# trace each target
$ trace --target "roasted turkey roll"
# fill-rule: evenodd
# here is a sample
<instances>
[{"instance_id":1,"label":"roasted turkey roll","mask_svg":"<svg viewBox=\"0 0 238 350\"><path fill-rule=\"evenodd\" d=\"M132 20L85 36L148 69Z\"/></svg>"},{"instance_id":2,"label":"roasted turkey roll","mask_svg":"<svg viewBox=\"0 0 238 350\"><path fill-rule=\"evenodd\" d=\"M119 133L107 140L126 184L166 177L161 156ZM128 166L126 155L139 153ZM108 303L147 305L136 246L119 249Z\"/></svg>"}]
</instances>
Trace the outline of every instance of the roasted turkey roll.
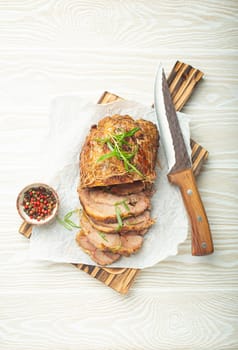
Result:
<instances>
[{"instance_id":1,"label":"roasted turkey roll","mask_svg":"<svg viewBox=\"0 0 238 350\"><path fill-rule=\"evenodd\" d=\"M120 184L131 183L135 181L141 181L149 183L154 182L156 175L155 170L159 141L159 135L156 125L151 122L142 119L136 120L129 116L113 115L114 116L102 118L97 125L92 126L83 146L80 156L80 188L86 188L100 186L106 186Z\"/></svg>"}]
</instances>

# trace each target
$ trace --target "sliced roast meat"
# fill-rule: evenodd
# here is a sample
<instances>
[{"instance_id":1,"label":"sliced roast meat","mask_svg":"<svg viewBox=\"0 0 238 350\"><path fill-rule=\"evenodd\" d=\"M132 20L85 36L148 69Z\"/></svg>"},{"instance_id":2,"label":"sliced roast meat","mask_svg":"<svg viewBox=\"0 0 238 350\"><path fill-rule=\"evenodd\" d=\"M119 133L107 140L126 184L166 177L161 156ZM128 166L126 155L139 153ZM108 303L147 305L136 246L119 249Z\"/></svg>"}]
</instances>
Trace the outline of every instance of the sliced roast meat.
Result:
<instances>
[{"instance_id":1,"label":"sliced roast meat","mask_svg":"<svg viewBox=\"0 0 238 350\"><path fill-rule=\"evenodd\" d=\"M136 182L116 185L109 187L108 191L114 194L119 195L127 195L129 194L142 192L145 188L145 183L141 181L134 181Z\"/></svg>"},{"instance_id":2,"label":"sliced roast meat","mask_svg":"<svg viewBox=\"0 0 238 350\"><path fill-rule=\"evenodd\" d=\"M102 266L109 265L118 260L121 256L122 255L112 253L110 252L105 252L95 248L89 241L87 237L83 234L83 230L77 235L76 240L77 242L86 253L89 254L92 259L98 264Z\"/></svg>"},{"instance_id":3,"label":"sliced roast meat","mask_svg":"<svg viewBox=\"0 0 238 350\"><path fill-rule=\"evenodd\" d=\"M106 251L108 250L113 251L117 251L121 246L121 239L119 234L118 233L110 234L104 233L99 231L93 227L92 226L88 220L85 215L82 215L81 220L81 227L84 233L87 237L89 242L95 246L98 249Z\"/></svg>"},{"instance_id":4,"label":"sliced roast meat","mask_svg":"<svg viewBox=\"0 0 238 350\"><path fill-rule=\"evenodd\" d=\"M123 235L117 234L111 234L103 233L94 229L90 224L84 214L81 219L81 229L82 227L81 233L78 239L82 241L79 243L83 248L92 252L96 249L104 251L107 251L120 254L120 255L124 255L128 256L134 253L139 250L143 242L143 236L148 230L144 230L139 234L135 231Z\"/></svg>"},{"instance_id":5,"label":"sliced roast meat","mask_svg":"<svg viewBox=\"0 0 238 350\"><path fill-rule=\"evenodd\" d=\"M98 264L102 266L109 265L118 260L121 256L122 255L114 253L108 252L104 252L98 249L97 248L93 255L91 255L91 258Z\"/></svg>"},{"instance_id":6,"label":"sliced roast meat","mask_svg":"<svg viewBox=\"0 0 238 350\"><path fill-rule=\"evenodd\" d=\"M91 243L98 249L105 251L117 252L118 250L121 246L121 242L120 235L118 234L110 234L102 233L98 231L94 231L90 233L87 236L90 243Z\"/></svg>"},{"instance_id":7,"label":"sliced roast meat","mask_svg":"<svg viewBox=\"0 0 238 350\"><path fill-rule=\"evenodd\" d=\"M105 223L101 221L96 221L91 218L87 216L88 219L91 225L96 229L102 232L109 233L118 233L116 232L123 233L133 231L140 231L146 229L147 229L154 224L154 220L150 217L150 213L148 209L138 216L134 216L127 218L123 220L123 226L121 227L119 231L118 230L118 223Z\"/></svg>"},{"instance_id":8,"label":"sliced roast meat","mask_svg":"<svg viewBox=\"0 0 238 350\"><path fill-rule=\"evenodd\" d=\"M155 168L159 144L159 135L156 125L148 121L141 119L135 120L127 115L116 115L103 118L97 124L92 126L80 153L80 182L78 190L79 198L83 209L81 219L81 230L75 239L87 254L98 264L102 266L109 265L118 260L122 255L129 256L135 253L141 248L144 236L154 221L150 216L150 199L154 191L153 184L156 177ZM129 164L122 160L122 154L128 155Z\"/></svg>"},{"instance_id":9,"label":"sliced roast meat","mask_svg":"<svg viewBox=\"0 0 238 350\"><path fill-rule=\"evenodd\" d=\"M118 252L119 254L123 255L128 256L138 251L141 247L143 242L143 238L141 235L133 234L126 234L121 236L121 243L122 243L121 247Z\"/></svg>"},{"instance_id":10,"label":"sliced roast meat","mask_svg":"<svg viewBox=\"0 0 238 350\"><path fill-rule=\"evenodd\" d=\"M93 220L107 222L117 222L117 210L119 210L121 218L126 218L132 216L137 216L141 214L150 207L150 201L146 194L142 192L141 193L126 195L128 196L120 196L109 193L101 189L93 188L95 189L87 189L78 188L79 198L82 205L85 211Z\"/></svg>"},{"instance_id":11,"label":"sliced roast meat","mask_svg":"<svg viewBox=\"0 0 238 350\"><path fill-rule=\"evenodd\" d=\"M126 235L130 236L135 235L144 236L148 231L148 229L143 229L145 230L137 231L132 231L128 232L120 233L121 236L128 236Z\"/></svg>"},{"instance_id":12,"label":"sliced roast meat","mask_svg":"<svg viewBox=\"0 0 238 350\"><path fill-rule=\"evenodd\" d=\"M89 241L87 237L83 232L82 229L76 236L76 241L81 247L82 248L83 248L85 252L89 253L89 252L91 253L95 251L96 249L96 247L91 243Z\"/></svg>"}]
</instances>

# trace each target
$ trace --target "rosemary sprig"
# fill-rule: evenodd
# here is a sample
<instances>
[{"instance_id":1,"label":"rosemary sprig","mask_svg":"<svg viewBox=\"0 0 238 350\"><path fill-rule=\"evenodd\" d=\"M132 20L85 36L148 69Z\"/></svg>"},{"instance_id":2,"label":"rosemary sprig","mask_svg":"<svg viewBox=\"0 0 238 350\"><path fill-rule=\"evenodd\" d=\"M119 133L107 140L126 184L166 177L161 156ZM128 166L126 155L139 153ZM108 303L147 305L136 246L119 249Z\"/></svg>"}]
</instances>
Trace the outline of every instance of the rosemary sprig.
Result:
<instances>
[{"instance_id":1,"label":"rosemary sprig","mask_svg":"<svg viewBox=\"0 0 238 350\"><path fill-rule=\"evenodd\" d=\"M72 231L72 228L79 228L81 227L77 225L70 219L73 214L75 213L79 213L81 211L78 209L74 210L73 210L69 212L65 215L63 219L61 219L58 215L56 218L59 223L67 229L71 231Z\"/></svg>"},{"instance_id":2,"label":"rosemary sprig","mask_svg":"<svg viewBox=\"0 0 238 350\"><path fill-rule=\"evenodd\" d=\"M108 242L108 239L107 239L105 234L102 232L99 231L97 232L102 239Z\"/></svg>"},{"instance_id":3,"label":"rosemary sprig","mask_svg":"<svg viewBox=\"0 0 238 350\"><path fill-rule=\"evenodd\" d=\"M110 158L115 157L120 160L123 161L126 171L131 172L135 172L142 177L144 177L144 176L136 167L136 166L131 163L132 158L134 157L138 150L138 148L136 145L134 148L129 144L127 140L128 138L133 136L140 128L136 127L128 131L122 132L121 132L117 134L109 134L109 136L105 138L95 140L103 144L106 144L108 148L111 152L105 154L98 158L97 162L100 162ZM128 150L130 151L124 150L125 146L130 149Z\"/></svg>"}]
</instances>

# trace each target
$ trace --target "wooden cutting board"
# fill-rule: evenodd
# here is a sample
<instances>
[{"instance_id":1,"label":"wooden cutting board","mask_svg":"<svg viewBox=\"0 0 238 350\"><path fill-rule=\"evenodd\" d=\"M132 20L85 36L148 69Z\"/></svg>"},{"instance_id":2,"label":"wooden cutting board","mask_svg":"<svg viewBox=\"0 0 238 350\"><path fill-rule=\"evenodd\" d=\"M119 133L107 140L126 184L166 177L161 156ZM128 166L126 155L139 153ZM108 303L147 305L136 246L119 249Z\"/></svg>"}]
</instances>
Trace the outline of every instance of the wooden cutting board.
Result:
<instances>
[{"instance_id":1,"label":"wooden cutting board","mask_svg":"<svg viewBox=\"0 0 238 350\"><path fill-rule=\"evenodd\" d=\"M200 71L187 64L177 61L174 66L168 78L168 82L175 107L177 111L181 111L181 110L193 92L197 84L203 78L203 73ZM106 285L123 294L126 294L131 286L140 270L128 268L103 268L91 265L79 264L73 264L79 269L84 271L93 277L104 283ZM199 174L202 165L208 156L208 152L200 145L191 139L192 157L192 167L195 175ZM122 98L109 92L104 92L98 102L100 104L104 104L115 101ZM32 230L32 226L24 221L19 230L26 238L30 238Z\"/></svg>"}]
</instances>

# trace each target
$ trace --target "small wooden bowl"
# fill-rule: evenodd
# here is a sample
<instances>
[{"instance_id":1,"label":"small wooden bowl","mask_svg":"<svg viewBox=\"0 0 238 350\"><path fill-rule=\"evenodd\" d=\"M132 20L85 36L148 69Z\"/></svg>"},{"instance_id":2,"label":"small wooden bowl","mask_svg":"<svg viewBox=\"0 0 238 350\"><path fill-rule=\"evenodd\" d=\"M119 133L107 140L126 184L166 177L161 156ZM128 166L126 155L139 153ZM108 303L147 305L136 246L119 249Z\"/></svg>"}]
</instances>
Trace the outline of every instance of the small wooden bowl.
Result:
<instances>
[{"instance_id":1,"label":"small wooden bowl","mask_svg":"<svg viewBox=\"0 0 238 350\"><path fill-rule=\"evenodd\" d=\"M47 224L53 221L57 214L59 207L59 198L57 192L51 187L46 184L42 183L34 183L29 185L22 189L17 198L16 205L19 214L25 222L26 222L33 225L42 225ZM23 200L25 192L34 187L40 187L40 186L45 188L48 190L52 191L53 194L56 200L56 205L51 214L52 215L47 216L45 219L43 218L39 221L35 219L31 219L24 211L23 202Z\"/></svg>"}]
</instances>

